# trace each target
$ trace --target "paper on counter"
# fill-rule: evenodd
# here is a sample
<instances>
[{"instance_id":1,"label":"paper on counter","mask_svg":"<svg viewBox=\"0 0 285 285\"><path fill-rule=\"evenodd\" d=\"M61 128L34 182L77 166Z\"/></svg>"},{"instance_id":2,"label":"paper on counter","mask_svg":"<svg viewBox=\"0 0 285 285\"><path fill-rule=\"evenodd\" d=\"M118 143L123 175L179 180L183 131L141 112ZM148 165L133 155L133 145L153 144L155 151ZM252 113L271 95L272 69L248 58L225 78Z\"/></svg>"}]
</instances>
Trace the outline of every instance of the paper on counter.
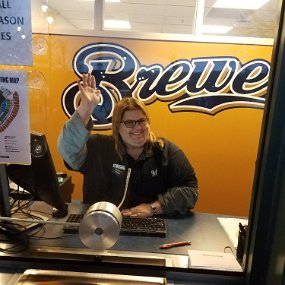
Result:
<instances>
[{"instance_id":1,"label":"paper on counter","mask_svg":"<svg viewBox=\"0 0 285 285\"><path fill-rule=\"evenodd\" d=\"M226 271L237 271L241 272L243 270L233 254L232 253L228 253L212 251L211 251L188 250L189 260L189 267L191 268L208 269Z\"/></svg>"}]
</instances>

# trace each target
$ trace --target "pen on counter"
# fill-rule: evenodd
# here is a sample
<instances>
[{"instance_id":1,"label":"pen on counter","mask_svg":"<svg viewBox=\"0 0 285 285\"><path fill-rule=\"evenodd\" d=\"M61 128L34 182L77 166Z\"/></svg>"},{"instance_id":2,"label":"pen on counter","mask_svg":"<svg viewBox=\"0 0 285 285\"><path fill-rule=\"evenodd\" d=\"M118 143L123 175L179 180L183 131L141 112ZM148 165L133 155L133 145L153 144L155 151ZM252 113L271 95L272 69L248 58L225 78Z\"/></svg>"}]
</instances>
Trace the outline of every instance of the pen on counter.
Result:
<instances>
[{"instance_id":1,"label":"pen on counter","mask_svg":"<svg viewBox=\"0 0 285 285\"><path fill-rule=\"evenodd\" d=\"M180 242L176 242L164 244L160 246L160 249L166 249L174 247L189 245L191 245L191 242L189 241L182 241Z\"/></svg>"}]
</instances>

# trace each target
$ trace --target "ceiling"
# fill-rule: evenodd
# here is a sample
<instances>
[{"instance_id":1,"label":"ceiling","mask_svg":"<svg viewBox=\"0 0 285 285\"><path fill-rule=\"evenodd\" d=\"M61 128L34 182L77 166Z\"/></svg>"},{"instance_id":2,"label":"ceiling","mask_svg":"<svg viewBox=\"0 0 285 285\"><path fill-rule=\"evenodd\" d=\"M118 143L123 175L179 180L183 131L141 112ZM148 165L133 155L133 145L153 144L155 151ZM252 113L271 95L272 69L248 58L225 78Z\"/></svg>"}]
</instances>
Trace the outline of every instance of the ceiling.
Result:
<instances>
[{"instance_id":1,"label":"ceiling","mask_svg":"<svg viewBox=\"0 0 285 285\"><path fill-rule=\"evenodd\" d=\"M249 5L245 3L244 8L235 9L231 8L217 8L214 6L217 0L124 0L114 3L107 0L31 0L32 6L32 25L34 33L49 33L89 35L101 35L105 33L115 35L117 31L133 34L151 33L179 35L205 35L235 37L274 38L275 36L278 18L278 0L270 0L265 4L256 10L250 9ZM130 29L119 28L119 23L109 29L106 25L108 23L104 20L115 20L126 21L130 24ZM218 32L221 26L227 26L229 31L225 33ZM254 0L233 0L236 2L241 2L250 3ZM46 12L42 11L42 4L49 6ZM48 16L53 18L52 24L47 22ZM206 26L210 26L208 31L203 30Z\"/></svg>"}]
</instances>

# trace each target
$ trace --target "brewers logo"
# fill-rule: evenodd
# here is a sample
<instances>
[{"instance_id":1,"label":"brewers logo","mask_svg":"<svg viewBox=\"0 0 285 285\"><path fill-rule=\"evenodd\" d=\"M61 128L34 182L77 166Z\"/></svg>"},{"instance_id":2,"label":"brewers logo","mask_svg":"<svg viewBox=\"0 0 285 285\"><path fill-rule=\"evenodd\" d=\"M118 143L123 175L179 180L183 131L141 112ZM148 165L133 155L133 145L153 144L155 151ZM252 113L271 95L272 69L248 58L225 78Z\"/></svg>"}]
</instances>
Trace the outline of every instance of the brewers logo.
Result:
<instances>
[{"instance_id":1,"label":"brewers logo","mask_svg":"<svg viewBox=\"0 0 285 285\"><path fill-rule=\"evenodd\" d=\"M97 87L101 89L102 103L96 107L92 115L94 129L100 130L107 130L111 128L112 113L115 105L121 98L131 96L141 99L146 104L152 104L157 100L168 103L170 112L200 112L206 114L213 115L230 108L254 108L263 109L266 97L270 65L265 59L255 59L245 63L240 62L238 58L229 56L209 57L176 60L165 67L156 63L146 66L126 47L112 43L94 43L82 47L75 55L73 61L73 69L80 79L84 73L91 73L96 77ZM64 91L62 95L62 104L66 115L70 117L80 103L77 83L73 82Z\"/></svg>"}]
</instances>

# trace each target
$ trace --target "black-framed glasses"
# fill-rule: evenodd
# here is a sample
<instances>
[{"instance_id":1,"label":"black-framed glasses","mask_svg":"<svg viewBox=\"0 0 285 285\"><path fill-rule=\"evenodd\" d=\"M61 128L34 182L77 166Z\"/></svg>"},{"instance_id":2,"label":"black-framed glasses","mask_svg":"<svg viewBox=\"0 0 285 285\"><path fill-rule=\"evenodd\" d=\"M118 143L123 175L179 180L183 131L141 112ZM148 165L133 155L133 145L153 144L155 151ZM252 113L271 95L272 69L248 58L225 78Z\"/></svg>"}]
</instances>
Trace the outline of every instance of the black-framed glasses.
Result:
<instances>
[{"instance_id":1,"label":"black-framed glasses","mask_svg":"<svg viewBox=\"0 0 285 285\"><path fill-rule=\"evenodd\" d=\"M123 122L120 123L123 123L127 128L131 128L135 127L136 124L140 124L138 125L142 127L148 124L149 123L149 119L147 118L141 118L143 119L135 120L127 120Z\"/></svg>"}]
</instances>

